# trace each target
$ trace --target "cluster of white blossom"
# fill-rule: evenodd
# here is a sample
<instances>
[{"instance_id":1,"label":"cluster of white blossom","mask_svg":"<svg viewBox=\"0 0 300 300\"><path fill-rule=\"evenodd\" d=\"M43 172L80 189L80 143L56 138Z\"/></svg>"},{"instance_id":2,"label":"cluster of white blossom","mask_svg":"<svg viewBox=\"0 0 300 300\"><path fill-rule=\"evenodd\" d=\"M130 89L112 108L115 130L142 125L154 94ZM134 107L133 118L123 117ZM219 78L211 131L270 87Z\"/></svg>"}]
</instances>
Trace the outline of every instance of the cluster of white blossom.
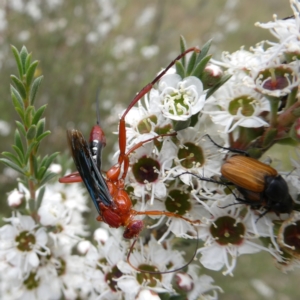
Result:
<instances>
[{"instance_id":1,"label":"cluster of white blossom","mask_svg":"<svg viewBox=\"0 0 300 300\"><path fill-rule=\"evenodd\" d=\"M122 229L111 229L102 222L94 234L93 242L86 239L89 234L83 214L88 211L83 188L79 184L64 185L56 183L47 187L35 215L30 216L15 212L6 220L7 224L0 229L0 258L1 280L0 293L3 299L127 299L160 299L158 294L183 295L188 299L216 299L221 289L213 284L213 279L203 273L198 264L191 263L185 269L175 272L163 273L181 268L187 263L182 253L176 249L175 237L192 241L195 248L196 257L204 268L217 271L222 270L224 275L232 275L240 255L267 251L284 271L299 265L299 247L300 215L297 211L297 198L300 193L300 168L299 157L291 159L293 172L283 169L282 164L276 164L276 170L287 182L294 207L290 214L277 214L267 207L265 201L251 206L252 198L241 201L245 195L227 183L222 184L221 169L230 151L216 146L235 148L242 151L259 150L263 153L279 140L293 138L299 145L300 133L298 89L300 78L299 60L300 54L300 3L296 0L291 0L294 17L258 25L271 30L278 42L262 42L248 51L243 49L231 54L225 52L221 61L211 61L199 76L182 76L175 68L162 77L158 83L144 98L144 106L141 102L130 110L126 118L127 126L127 151L141 142L159 135L177 131L177 136L168 136L142 145L129 156L130 166L126 182L126 189L132 198L135 211L159 211L163 213L143 219L150 224L137 242L128 258L127 253L132 241L123 240ZM10 194L8 200L10 207L17 208L28 205L30 196L25 187L20 184L18 189ZM210 89L220 82L225 73L232 77L211 94Z\"/></svg>"}]
</instances>

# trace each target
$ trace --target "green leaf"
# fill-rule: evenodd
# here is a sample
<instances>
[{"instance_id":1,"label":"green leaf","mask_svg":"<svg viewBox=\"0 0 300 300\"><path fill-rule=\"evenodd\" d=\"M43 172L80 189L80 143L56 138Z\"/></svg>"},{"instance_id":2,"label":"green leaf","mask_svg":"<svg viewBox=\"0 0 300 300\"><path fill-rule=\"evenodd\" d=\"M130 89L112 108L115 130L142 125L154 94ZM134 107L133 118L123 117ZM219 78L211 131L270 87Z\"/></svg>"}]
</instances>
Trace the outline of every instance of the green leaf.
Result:
<instances>
[{"instance_id":1,"label":"green leaf","mask_svg":"<svg viewBox=\"0 0 300 300\"><path fill-rule=\"evenodd\" d=\"M28 210L31 212L36 211L36 203L34 199L30 198L27 202Z\"/></svg>"},{"instance_id":2,"label":"green leaf","mask_svg":"<svg viewBox=\"0 0 300 300\"><path fill-rule=\"evenodd\" d=\"M46 167L44 168L48 169L50 165L57 156L59 153L60 152L56 152L52 154L49 157L47 156L44 157L40 165Z\"/></svg>"},{"instance_id":3,"label":"green leaf","mask_svg":"<svg viewBox=\"0 0 300 300\"><path fill-rule=\"evenodd\" d=\"M292 114L296 117L300 117L300 108L299 107L295 109L292 111Z\"/></svg>"},{"instance_id":4,"label":"green leaf","mask_svg":"<svg viewBox=\"0 0 300 300\"><path fill-rule=\"evenodd\" d=\"M43 178L43 176L45 173L47 169L44 167L40 166L38 171L37 178L39 181Z\"/></svg>"},{"instance_id":5,"label":"green leaf","mask_svg":"<svg viewBox=\"0 0 300 300\"><path fill-rule=\"evenodd\" d=\"M9 152L2 152L2 155L6 157L14 163L19 166L22 167L22 162L20 161L18 157L13 154Z\"/></svg>"},{"instance_id":6,"label":"green leaf","mask_svg":"<svg viewBox=\"0 0 300 300\"><path fill-rule=\"evenodd\" d=\"M34 177L37 178L38 174L39 167L38 158L34 155L32 156L33 160L33 165Z\"/></svg>"},{"instance_id":7,"label":"green leaf","mask_svg":"<svg viewBox=\"0 0 300 300\"><path fill-rule=\"evenodd\" d=\"M25 74L26 71L25 70L26 61L28 54L28 52L25 46L23 46L20 52L20 56L22 65L23 74ZM20 78L22 78L21 76Z\"/></svg>"},{"instance_id":8,"label":"green leaf","mask_svg":"<svg viewBox=\"0 0 300 300\"><path fill-rule=\"evenodd\" d=\"M184 121L179 121L175 124L174 129L175 131L179 131L187 128L187 126L188 128L191 122L191 119L190 118Z\"/></svg>"},{"instance_id":9,"label":"green leaf","mask_svg":"<svg viewBox=\"0 0 300 300\"><path fill-rule=\"evenodd\" d=\"M176 69L176 73L180 75L182 77L180 78L185 78L185 70L183 65L180 61L176 61L175 64Z\"/></svg>"},{"instance_id":10,"label":"green leaf","mask_svg":"<svg viewBox=\"0 0 300 300\"><path fill-rule=\"evenodd\" d=\"M199 63L207 54L210 48L212 41L212 39L211 39L206 43L205 43L201 50L201 51L197 58L197 62L195 63Z\"/></svg>"},{"instance_id":11,"label":"green leaf","mask_svg":"<svg viewBox=\"0 0 300 300\"><path fill-rule=\"evenodd\" d=\"M45 125L45 118L43 118L39 120L37 124L37 131L36 135L37 139L44 131Z\"/></svg>"},{"instance_id":12,"label":"green leaf","mask_svg":"<svg viewBox=\"0 0 300 300\"><path fill-rule=\"evenodd\" d=\"M222 76L221 80L214 86L210 89L209 89L207 93L206 98L207 99L217 90L227 81L231 78L232 75L229 74L227 75Z\"/></svg>"},{"instance_id":13,"label":"green leaf","mask_svg":"<svg viewBox=\"0 0 300 300\"><path fill-rule=\"evenodd\" d=\"M32 124L37 124L41 117L47 106L47 104L42 106L35 112L35 113L32 120Z\"/></svg>"},{"instance_id":14,"label":"green leaf","mask_svg":"<svg viewBox=\"0 0 300 300\"><path fill-rule=\"evenodd\" d=\"M183 36L181 34L180 39L180 47L181 53L185 52L187 48L186 42ZM181 59L181 62L184 67L185 67L186 63L186 59L184 55Z\"/></svg>"},{"instance_id":15,"label":"green leaf","mask_svg":"<svg viewBox=\"0 0 300 300\"><path fill-rule=\"evenodd\" d=\"M27 70L26 77L26 82L28 86L30 86L32 82L35 72L37 66L39 62L38 61L34 61Z\"/></svg>"},{"instance_id":16,"label":"green leaf","mask_svg":"<svg viewBox=\"0 0 300 300\"><path fill-rule=\"evenodd\" d=\"M186 75L189 76L192 72L195 66L196 59L198 54L195 52L193 52L190 58L188 63Z\"/></svg>"},{"instance_id":17,"label":"green leaf","mask_svg":"<svg viewBox=\"0 0 300 300\"><path fill-rule=\"evenodd\" d=\"M12 75L10 76L15 85L16 86L18 91L23 99L26 99L26 91L25 87L21 81L14 75Z\"/></svg>"},{"instance_id":18,"label":"green leaf","mask_svg":"<svg viewBox=\"0 0 300 300\"><path fill-rule=\"evenodd\" d=\"M43 78L43 76L40 76L36 78L33 82L31 89L29 99L30 97L30 104L33 105L35 100L36 94L40 84Z\"/></svg>"},{"instance_id":19,"label":"green leaf","mask_svg":"<svg viewBox=\"0 0 300 300\"><path fill-rule=\"evenodd\" d=\"M44 184L57 176L57 174L55 173L50 172L46 172L45 175L40 182L39 181L40 186L44 185Z\"/></svg>"},{"instance_id":20,"label":"green leaf","mask_svg":"<svg viewBox=\"0 0 300 300\"><path fill-rule=\"evenodd\" d=\"M0 158L0 162L1 162L7 166L12 168L13 169L22 174L25 175L25 174L24 170L17 165L11 161L7 159L3 158Z\"/></svg>"},{"instance_id":21,"label":"green leaf","mask_svg":"<svg viewBox=\"0 0 300 300\"><path fill-rule=\"evenodd\" d=\"M11 95L13 102L13 103L15 107L19 107L24 109L24 103L21 97L21 96L18 91L17 91L13 85L10 85L11 91Z\"/></svg>"},{"instance_id":22,"label":"green leaf","mask_svg":"<svg viewBox=\"0 0 300 300\"><path fill-rule=\"evenodd\" d=\"M15 108L16 111L19 115L23 122L25 121L24 118L24 111L23 110L19 108Z\"/></svg>"},{"instance_id":23,"label":"green leaf","mask_svg":"<svg viewBox=\"0 0 300 300\"><path fill-rule=\"evenodd\" d=\"M170 298L170 300L186 300L187 299L187 295L172 295Z\"/></svg>"},{"instance_id":24,"label":"green leaf","mask_svg":"<svg viewBox=\"0 0 300 300\"><path fill-rule=\"evenodd\" d=\"M24 157L25 157L23 152L15 145L12 145L12 147L17 154L21 163L20 166L21 168L23 165L25 160Z\"/></svg>"},{"instance_id":25,"label":"green leaf","mask_svg":"<svg viewBox=\"0 0 300 300\"><path fill-rule=\"evenodd\" d=\"M24 126L21 122L17 121L16 120L16 124L20 133L25 137L26 135L26 131Z\"/></svg>"},{"instance_id":26,"label":"green leaf","mask_svg":"<svg viewBox=\"0 0 300 300\"><path fill-rule=\"evenodd\" d=\"M26 140L31 140L35 138L36 134L36 125L32 124L34 125L31 125L27 132L26 138L28 139Z\"/></svg>"},{"instance_id":27,"label":"green leaf","mask_svg":"<svg viewBox=\"0 0 300 300\"><path fill-rule=\"evenodd\" d=\"M200 78L206 66L210 59L211 59L212 55L208 55L199 62L191 74L192 76L196 76L196 77Z\"/></svg>"},{"instance_id":28,"label":"green leaf","mask_svg":"<svg viewBox=\"0 0 300 300\"><path fill-rule=\"evenodd\" d=\"M25 65L25 73L29 74L28 73L28 68L30 67L32 55L33 54L29 53L26 58Z\"/></svg>"},{"instance_id":29,"label":"green leaf","mask_svg":"<svg viewBox=\"0 0 300 300\"><path fill-rule=\"evenodd\" d=\"M29 106L26 108L25 115L25 122L24 122L26 127L30 127L30 126L32 123L32 117L34 110L34 106Z\"/></svg>"},{"instance_id":30,"label":"green leaf","mask_svg":"<svg viewBox=\"0 0 300 300\"><path fill-rule=\"evenodd\" d=\"M262 145L264 148L269 146L273 143L278 132L279 131L275 128L269 128L264 135L263 143Z\"/></svg>"},{"instance_id":31,"label":"green leaf","mask_svg":"<svg viewBox=\"0 0 300 300\"><path fill-rule=\"evenodd\" d=\"M17 148L20 149L20 150L24 156L24 149L23 144L21 139L20 134L18 130L18 129L15 130L14 139L14 143Z\"/></svg>"},{"instance_id":32,"label":"green leaf","mask_svg":"<svg viewBox=\"0 0 300 300\"><path fill-rule=\"evenodd\" d=\"M31 143L28 147L26 153L24 157L24 161L27 165L27 163L29 159L29 157L35 147L38 146L38 142L34 141L36 142L31 142Z\"/></svg>"},{"instance_id":33,"label":"green leaf","mask_svg":"<svg viewBox=\"0 0 300 300\"><path fill-rule=\"evenodd\" d=\"M36 141L40 142L41 140L50 134L51 134L51 131L45 131L44 133L36 137Z\"/></svg>"},{"instance_id":34,"label":"green leaf","mask_svg":"<svg viewBox=\"0 0 300 300\"><path fill-rule=\"evenodd\" d=\"M19 73L19 77L22 78L24 73L23 70L21 59L19 52L16 47L15 48L12 44L11 47L11 48L16 61Z\"/></svg>"},{"instance_id":35,"label":"green leaf","mask_svg":"<svg viewBox=\"0 0 300 300\"><path fill-rule=\"evenodd\" d=\"M40 207L41 204L45 193L45 189L47 188L43 187L40 189L39 190L36 200L36 207Z\"/></svg>"}]
</instances>

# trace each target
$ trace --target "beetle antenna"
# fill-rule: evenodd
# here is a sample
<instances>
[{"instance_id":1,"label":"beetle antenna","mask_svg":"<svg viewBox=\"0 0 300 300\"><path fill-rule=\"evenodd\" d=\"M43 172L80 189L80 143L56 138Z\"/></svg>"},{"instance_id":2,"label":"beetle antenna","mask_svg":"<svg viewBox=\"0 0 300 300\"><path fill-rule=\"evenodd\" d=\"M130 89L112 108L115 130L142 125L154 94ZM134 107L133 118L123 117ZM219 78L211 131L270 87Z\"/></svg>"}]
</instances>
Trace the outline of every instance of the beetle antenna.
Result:
<instances>
[{"instance_id":1,"label":"beetle antenna","mask_svg":"<svg viewBox=\"0 0 300 300\"><path fill-rule=\"evenodd\" d=\"M250 155L246 152L246 151L238 149L236 149L229 147L224 147L218 144L211 138L209 134L206 134L202 137L206 137L207 136L212 143L219 148L230 151L230 152L242 154L248 156Z\"/></svg>"},{"instance_id":2,"label":"beetle antenna","mask_svg":"<svg viewBox=\"0 0 300 300\"><path fill-rule=\"evenodd\" d=\"M137 271L143 273L154 274L164 274L173 273L181 270L188 266L194 259L197 253L197 251L199 244L199 235L198 230L195 231L197 232L196 239L196 245L195 250L192 256L187 263L182 266L178 268L166 271L158 272L160 271L147 271L140 269L137 267L133 266L131 262L130 261L130 257L131 253L133 253L134 246L137 240L138 239L135 239L130 247L129 251L127 255L127 262L131 267Z\"/></svg>"},{"instance_id":3,"label":"beetle antenna","mask_svg":"<svg viewBox=\"0 0 300 300\"><path fill-rule=\"evenodd\" d=\"M256 223L264 216L269 212L271 211L271 209L269 206L266 210L265 208L265 211L259 215L255 222Z\"/></svg>"},{"instance_id":4,"label":"beetle antenna","mask_svg":"<svg viewBox=\"0 0 300 300\"><path fill-rule=\"evenodd\" d=\"M175 176L174 178L177 178L183 175L187 174L192 175L199 179L199 180L213 183L228 186L228 184L222 181L218 181L210 178L206 178L206 177L195 174L191 172L189 172L187 171Z\"/></svg>"}]
</instances>

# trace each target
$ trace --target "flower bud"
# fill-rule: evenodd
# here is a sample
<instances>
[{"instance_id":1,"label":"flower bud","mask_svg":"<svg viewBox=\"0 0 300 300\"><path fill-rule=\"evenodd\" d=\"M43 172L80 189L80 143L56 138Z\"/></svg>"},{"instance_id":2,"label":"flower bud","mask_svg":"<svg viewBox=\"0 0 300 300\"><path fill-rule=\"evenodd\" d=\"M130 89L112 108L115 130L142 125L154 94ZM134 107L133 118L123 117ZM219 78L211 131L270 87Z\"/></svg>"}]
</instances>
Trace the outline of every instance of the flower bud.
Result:
<instances>
[{"instance_id":1,"label":"flower bud","mask_svg":"<svg viewBox=\"0 0 300 300\"><path fill-rule=\"evenodd\" d=\"M19 207L23 202L24 198L24 194L19 191L15 189L9 195L7 199L9 207Z\"/></svg>"},{"instance_id":2,"label":"flower bud","mask_svg":"<svg viewBox=\"0 0 300 300\"><path fill-rule=\"evenodd\" d=\"M223 75L223 73L222 69L218 66L210 64L206 66L202 74L201 79L204 85L205 90L206 89L211 87L218 83Z\"/></svg>"}]
</instances>

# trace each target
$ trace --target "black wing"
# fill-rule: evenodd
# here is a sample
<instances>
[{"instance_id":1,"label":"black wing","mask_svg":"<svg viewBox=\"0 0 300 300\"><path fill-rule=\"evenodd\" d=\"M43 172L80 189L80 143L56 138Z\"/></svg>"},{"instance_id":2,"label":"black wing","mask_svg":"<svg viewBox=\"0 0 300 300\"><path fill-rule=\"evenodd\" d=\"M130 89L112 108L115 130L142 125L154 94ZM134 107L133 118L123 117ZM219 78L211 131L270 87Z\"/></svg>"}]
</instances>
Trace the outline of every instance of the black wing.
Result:
<instances>
[{"instance_id":1,"label":"black wing","mask_svg":"<svg viewBox=\"0 0 300 300\"><path fill-rule=\"evenodd\" d=\"M71 149L73 158L78 171L90 195L99 214L101 215L99 204L101 202L108 206L112 205L113 200L110 194L105 180L98 169L94 160L91 152L88 145L81 132L73 129L74 130L68 130L67 133L68 142Z\"/></svg>"}]
</instances>

